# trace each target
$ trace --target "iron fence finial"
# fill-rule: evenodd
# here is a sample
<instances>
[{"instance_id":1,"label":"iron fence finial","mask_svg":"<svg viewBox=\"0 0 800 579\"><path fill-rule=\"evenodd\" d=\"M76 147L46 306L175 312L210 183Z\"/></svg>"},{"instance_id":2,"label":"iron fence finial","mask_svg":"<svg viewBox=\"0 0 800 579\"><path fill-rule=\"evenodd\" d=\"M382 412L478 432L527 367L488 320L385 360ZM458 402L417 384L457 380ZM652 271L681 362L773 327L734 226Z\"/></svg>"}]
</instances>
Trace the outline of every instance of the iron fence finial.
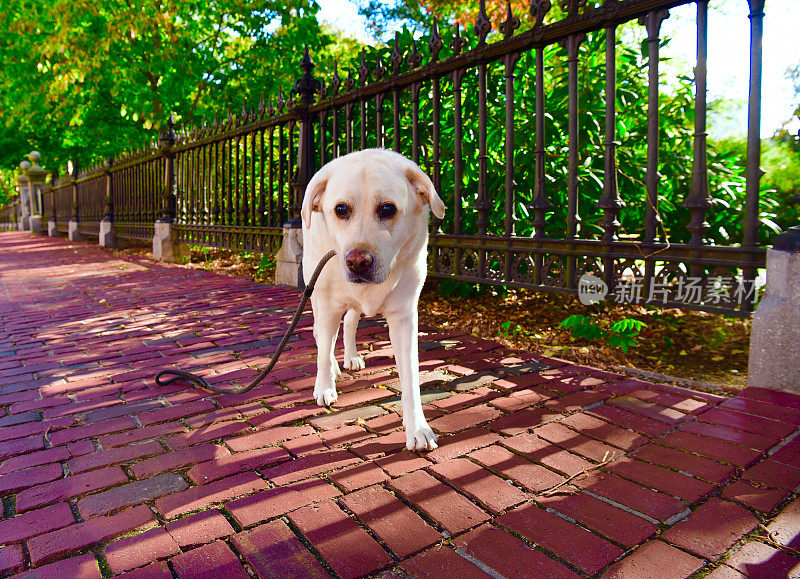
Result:
<instances>
[{"instance_id":1,"label":"iron fence finial","mask_svg":"<svg viewBox=\"0 0 800 579\"><path fill-rule=\"evenodd\" d=\"M393 75L398 74L403 59L402 54L399 48L399 32L395 32L394 44L392 54L390 60L393 70Z\"/></svg>"},{"instance_id":2,"label":"iron fence finial","mask_svg":"<svg viewBox=\"0 0 800 579\"><path fill-rule=\"evenodd\" d=\"M339 75L338 68L338 61L334 61L334 72L332 78L331 84L332 90L332 96L336 96L338 94L339 88L341 85L341 79Z\"/></svg>"},{"instance_id":3,"label":"iron fence finial","mask_svg":"<svg viewBox=\"0 0 800 579\"><path fill-rule=\"evenodd\" d=\"M167 121L167 130L160 135L159 142L167 147L171 147L175 145L177 141L177 135L175 131L175 126L173 116L171 113Z\"/></svg>"},{"instance_id":4,"label":"iron fence finial","mask_svg":"<svg viewBox=\"0 0 800 579\"><path fill-rule=\"evenodd\" d=\"M479 38L478 47L486 46L486 38L491 31L492 26L487 14L485 0L480 0L480 7L474 28L475 33Z\"/></svg>"},{"instance_id":5,"label":"iron fence finial","mask_svg":"<svg viewBox=\"0 0 800 579\"><path fill-rule=\"evenodd\" d=\"M456 22L455 29L455 35L449 46L449 48L453 51L453 55L456 56L460 54L467 42L465 38L461 37L460 30L460 25Z\"/></svg>"},{"instance_id":6,"label":"iron fence finial","mask_svg":"<svg viewBox=\"0 0 800 579\"><path fill-rule=\"evenodd\" d=\"M358 70L360 80L362 85L367 84L369 71L366 65L365 56L365 51L363 48L361 51L361 57L360 64Z\"/></svg>"},{"instance_id":7,"label":"iron fence finial","mask_svg":"<svg viewBox=\"0 0 800 579\"><path fill-rule=\"evenodd\" d=\"M510 0L507 3L507 16L505 21L500 24L500 29L503 33L505 38L511 37L514 33L514 31L520 27L520 19L514 15Z\"/></svg>"},{"instance_id":8,"label":"iron fence finial","mask_svg":"<svg viewBox=\"0 0 800 579\"><path fill-rule=\"evenodd\" d=\"M377 60L376 65L373 71L373 78L377 81L381 80L386 71L385 67L383 65L381 60L380 55L377 55Z\"/></svg>"},{"instance_id":9,"label":"iron fence finial","mask_svg":"<svg viewBox=\"0 0 800 579\"><path fill-rule=\"evenodd\" d=\"M540 26L542 23L546 14L551 10L552 5L550 0L533 0L530 7L529 11L531 15L535 20L535 26Z\"/></svg>"},{"instance_id":10,"label":"iron fence finial","mask_svg":"<svg viewBox=\"0 0 800 579\"><path fill-rule=\"evenodd\" d=\"M431 61L436 62L439 58L439 53L443 45L443 40L440 34L438 24L438 18L434 15L431 34L429 42L429 48Z\"/></svg>"},{"instance_id":11,"label":"iron fence finial","mask_svg":"<svg viewBox=\"0 0 800 579\"><path fill-rule=\"evenodd\" d=\"M291 92L300 96L300 104L304 106L308 106L314 103L316 94L318 93L322 86L319 80L315 78L312 73L315 66L310 56L307 44L304 49L304 54L300 66L304 72L301 78L296 81ZM282 93L279 92L279 108L282 108L282 104L283 98Z\"/></svg>"},{"instance_id":12,"label":"iron fence finial","mask_svg":"<svg viewBox=\"0 0 800 579\"><path fill-rule=\"evenodd\" d=\"M413 40L412 51L408 58L408 62L412 69L418 67L423 57L418 52L416 40Z\"/></svg>"}]
</instances>

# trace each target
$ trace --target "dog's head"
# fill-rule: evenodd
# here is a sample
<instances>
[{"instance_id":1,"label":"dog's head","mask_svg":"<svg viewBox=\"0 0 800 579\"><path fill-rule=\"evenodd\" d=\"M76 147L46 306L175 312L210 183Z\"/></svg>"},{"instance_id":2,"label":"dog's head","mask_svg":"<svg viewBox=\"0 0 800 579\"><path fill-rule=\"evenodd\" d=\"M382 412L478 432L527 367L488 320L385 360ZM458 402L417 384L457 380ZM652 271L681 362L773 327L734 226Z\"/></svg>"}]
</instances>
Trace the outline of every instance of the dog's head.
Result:
<instances>
[{"instance_id":1,"label":"dog's head","mask_svg":"<svg viewBox=\"0 0 800 579\"><path fill-rule=\"evenodd\" d=\"M413 162L399 154L384 149L370 149L349 154L330 162L317 172L307 186L301 212L304 227L311 227L312 212L322 211L333 245L337 252L345 279L354 283L382 283L387 279L399 254L414 236L424 235L427 222L428 207L440 220L444 216L445 207L429 177Z\"/></svg>"}]
</instances>

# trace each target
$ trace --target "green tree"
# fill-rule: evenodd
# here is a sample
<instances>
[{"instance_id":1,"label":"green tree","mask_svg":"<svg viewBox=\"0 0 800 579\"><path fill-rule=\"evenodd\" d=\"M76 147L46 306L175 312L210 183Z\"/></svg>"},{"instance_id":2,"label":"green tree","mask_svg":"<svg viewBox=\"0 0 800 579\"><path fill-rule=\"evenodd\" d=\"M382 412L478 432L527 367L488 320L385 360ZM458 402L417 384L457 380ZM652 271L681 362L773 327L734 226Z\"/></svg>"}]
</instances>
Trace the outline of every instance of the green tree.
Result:
<instances>
[{"instance_id":1,"label":"green tree","mask_svg":"<svg viewBox=\"0 0 800 579\"><path fill-rule=\"evenodd\" d=\"M251 0L217 0L213 2L185 2L177 0L104 0L58 0L54 3L41 0L0 0L0 19L4 32L0 41L0 59L4 64L0 82L0 166L15 166L32 147L40 148L49 166L62 165L69 159L84 164L102 159L153 138L171 112L182 122L200 124L204 116L209 123L215 114L225 118L230 106L237 115L244 102L254 109L262 93L269 99L280 86L291 87L304 44L317 54L334 41L330 33L323 31L315 18L319 7L314 0L256 2Z\"/></svg>"}]
</instances>

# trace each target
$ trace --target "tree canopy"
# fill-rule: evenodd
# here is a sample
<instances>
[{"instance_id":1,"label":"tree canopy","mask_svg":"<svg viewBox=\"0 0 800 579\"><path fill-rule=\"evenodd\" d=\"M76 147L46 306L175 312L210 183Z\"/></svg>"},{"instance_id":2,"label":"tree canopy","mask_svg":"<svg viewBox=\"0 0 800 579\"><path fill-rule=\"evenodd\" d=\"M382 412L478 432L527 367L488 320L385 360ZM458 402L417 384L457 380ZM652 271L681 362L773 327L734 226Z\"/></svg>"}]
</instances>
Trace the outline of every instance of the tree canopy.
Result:
<instances>
[{"instance_id":1,"label":"tree canopy","mask_svg":"<svg viewBox=\"0 0 800 579\"><path fill-rule=\"evenodd\" d=\"M134 146L163 125L170 113L179 121L200 124L204 116L210 123L215 115L226 116L229 107L240 110L244 101L255 107L262 93L268 98L281 86L289 87L297 74L304 44L317 56L334 43L334 36L321 27L316 16L319 7L314 0L275 1L219 0L208 2L177 0L55 0L0 0L0 22L5 33L0 37L0 62L4 63L0 83L0 166L13 168L32 147L40 148L49 167L65 164L68 159L80 164L103 158Z\"/></svg>"}]
</instances>

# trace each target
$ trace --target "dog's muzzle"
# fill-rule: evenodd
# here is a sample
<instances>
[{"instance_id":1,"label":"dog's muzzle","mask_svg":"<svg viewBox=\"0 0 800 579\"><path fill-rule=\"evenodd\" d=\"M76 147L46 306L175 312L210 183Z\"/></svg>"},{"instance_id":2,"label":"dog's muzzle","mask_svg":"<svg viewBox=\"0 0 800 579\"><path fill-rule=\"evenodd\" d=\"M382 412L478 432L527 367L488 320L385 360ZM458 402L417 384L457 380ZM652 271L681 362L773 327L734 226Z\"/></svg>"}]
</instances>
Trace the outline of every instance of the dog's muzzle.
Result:
<instances>
[{"instance_id":1,"label":"dog's muzzle","mask_svg":"<svg viewBox=\"0 0 800 579\"><path fill-rule=\"evenodd\" d=\"M374 279L375 259L371 252L361 249L354 249L345 254L345 262L349 271L348 280L354 283L375 283Z\"/></svg>"}]
</instances>

